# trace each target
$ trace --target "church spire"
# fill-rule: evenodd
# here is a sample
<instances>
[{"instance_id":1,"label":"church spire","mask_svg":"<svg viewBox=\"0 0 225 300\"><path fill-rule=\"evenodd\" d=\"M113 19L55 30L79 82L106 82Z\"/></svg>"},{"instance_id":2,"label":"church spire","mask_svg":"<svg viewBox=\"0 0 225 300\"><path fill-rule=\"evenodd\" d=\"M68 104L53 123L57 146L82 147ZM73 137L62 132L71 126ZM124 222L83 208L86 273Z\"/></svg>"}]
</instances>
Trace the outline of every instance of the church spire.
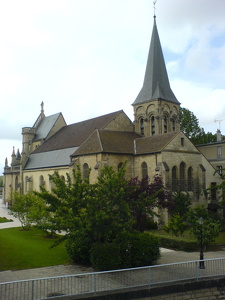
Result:
<instances>
[{"instance_id":1,"label":"church spire","mask_svg":"<svg viewBox=\"0 0 225 300\"><path fill-rule=\"evenodd\" d=\"M156 17L154 12L154 21L152 34L150 46L147 63L144 80L143 86L136 99L133 104L134 105L145 103L157 99L161 99L178 104L180 104L170 87L169 79L168 77L165 63L162 50L157 28L156 23Z\"/></svg>"}]
</instances>

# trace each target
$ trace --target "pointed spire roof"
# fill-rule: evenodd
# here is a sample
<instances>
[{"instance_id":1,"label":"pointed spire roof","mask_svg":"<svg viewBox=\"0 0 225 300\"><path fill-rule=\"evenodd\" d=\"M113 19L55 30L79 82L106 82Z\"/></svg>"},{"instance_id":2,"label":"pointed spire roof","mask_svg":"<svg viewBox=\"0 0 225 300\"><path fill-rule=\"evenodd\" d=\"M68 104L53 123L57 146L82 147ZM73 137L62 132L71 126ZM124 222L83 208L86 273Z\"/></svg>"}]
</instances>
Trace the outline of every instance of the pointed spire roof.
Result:
<instances>
[{"instance_id":1,"label":"pointed spire roof","mask_svg":"<svg viewBox=\"0 0 225 300\"><path fill-rule=\"evenodd\" d=\"M169 79L167 73L166 67L162 50L157 28L156 23L156 19L154 15L154 22L151 40L146 69L145 74L143 86L136 99L133 104L134 105L143 103L148 102L155 99L162 99L179 104L180 104L170 87Z\"/></svg>"}]
</instances>

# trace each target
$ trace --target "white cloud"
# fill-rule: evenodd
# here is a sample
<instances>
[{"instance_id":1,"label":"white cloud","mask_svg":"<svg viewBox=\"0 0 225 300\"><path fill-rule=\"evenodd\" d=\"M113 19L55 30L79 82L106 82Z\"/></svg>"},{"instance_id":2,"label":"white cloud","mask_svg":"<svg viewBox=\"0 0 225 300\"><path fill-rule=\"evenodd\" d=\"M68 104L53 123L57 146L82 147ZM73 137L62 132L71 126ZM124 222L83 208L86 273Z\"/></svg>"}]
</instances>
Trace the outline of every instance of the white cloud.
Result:
<instances>
[{"instance_id":1,"label":"white cloud","mask_svg":"<svg viewBox=\"0 0 225 300\"><path fill-rule=\"evenodd\" d=\"M21 128L33 125L40 111L40 103L44 100L46 116L62 111L67 123L72 123L114 111L122 109L133 119L132 104L142 86L153 22L153 3L146 0L41 0L37 1L23 0L9 0L0 2L0 26L5 29L0 32L0 96L1 100L0 121L1 130L0 134L1 150L0 163L4 162L5 156L11 155L12 146L21 139ZM165 57L173 91L182 105L194 112L199 119L201 127L207 126L207 130L214 132L218 126L213 120L223 118L225 111L224 107L225 31L224 14L225 4L224 0L159 0L156 5L157 25ZM221 122L222 130L225 134L225 122Z\"/></svg>"}]
</instances>

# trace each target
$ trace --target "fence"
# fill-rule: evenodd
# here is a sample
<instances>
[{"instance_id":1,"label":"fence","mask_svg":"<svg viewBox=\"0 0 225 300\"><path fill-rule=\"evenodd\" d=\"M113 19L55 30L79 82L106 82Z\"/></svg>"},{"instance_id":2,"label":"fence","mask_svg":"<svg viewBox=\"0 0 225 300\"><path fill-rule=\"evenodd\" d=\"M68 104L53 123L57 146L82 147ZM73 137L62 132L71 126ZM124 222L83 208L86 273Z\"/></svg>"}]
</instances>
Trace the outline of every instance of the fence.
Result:
<instances>
[{"instance_id":1,"label":"fence","mask_svg":"<svg viewBox=\"0 0 225 300\"><path fill-rule=\"evenodd\" d=\"M187 280L197 280L208 277L212 277L225 275L225 256L224 258L208 259L204 260L204 268L199 268L201 261L192 261L177 263L159 265L128 269L80 274L34 279L0 283L0 299L9 300L33 300L62 298L70 296L73 296L96 295L103 293L134 288L151 288L151 286Z\"/></svg>"}]
</instances>

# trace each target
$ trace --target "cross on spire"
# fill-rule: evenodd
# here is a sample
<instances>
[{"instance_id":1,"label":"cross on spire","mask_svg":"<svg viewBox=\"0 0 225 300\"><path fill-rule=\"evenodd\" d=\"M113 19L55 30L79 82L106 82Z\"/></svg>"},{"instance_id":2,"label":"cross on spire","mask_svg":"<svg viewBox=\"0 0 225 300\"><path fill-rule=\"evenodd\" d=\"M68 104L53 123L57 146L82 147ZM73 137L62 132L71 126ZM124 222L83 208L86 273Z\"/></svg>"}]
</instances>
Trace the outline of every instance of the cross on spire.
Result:
<instances>
[{"instance_id":1,"label":"cross on spire","mask_svg":"<svg viewBox=\"0 0 225 300\"><path fill-rule=\"evenodd\" d=\"M156 18L155 12L156 10L156 4L157 0L154 0L153 3L154 12L154 16L152 17Z\"/></svg>"}]
</instances>

